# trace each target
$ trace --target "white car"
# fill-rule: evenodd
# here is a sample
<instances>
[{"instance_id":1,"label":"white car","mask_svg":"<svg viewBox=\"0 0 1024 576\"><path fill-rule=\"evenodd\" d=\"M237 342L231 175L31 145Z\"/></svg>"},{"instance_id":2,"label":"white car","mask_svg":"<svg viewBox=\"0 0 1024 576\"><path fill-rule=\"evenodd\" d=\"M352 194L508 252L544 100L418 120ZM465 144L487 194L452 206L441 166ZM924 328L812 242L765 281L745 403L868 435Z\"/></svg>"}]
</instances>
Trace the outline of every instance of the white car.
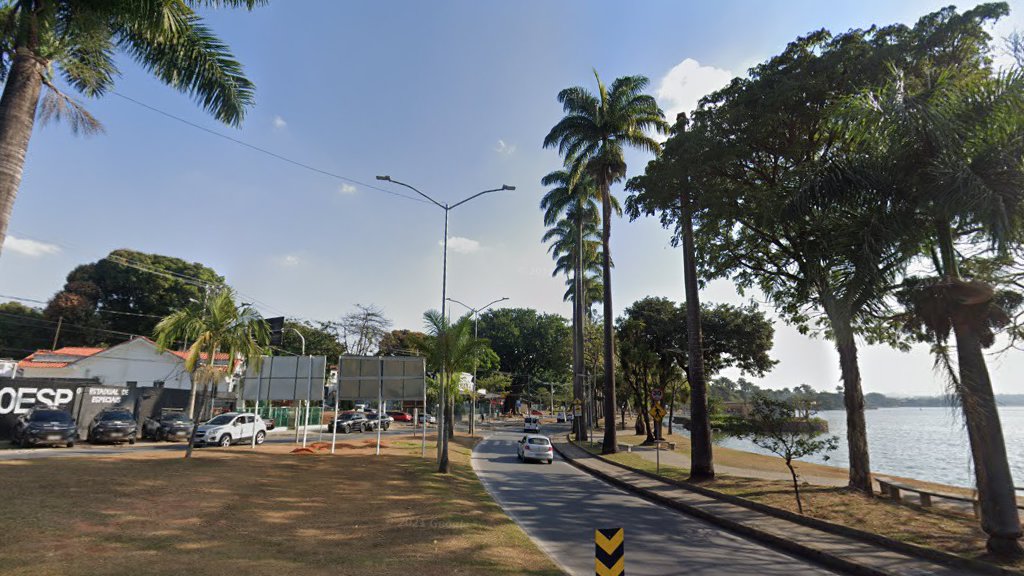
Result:
<instances>
[{"instance_id":1,"label":"white car","mask_svg":"<svg viewBox=\"0 0 1024 576\"><path fill-rule=\"evenodd\" d=\"M195 445L218 445L226 447L236 443L251 442L255 433L255 444L262 444L266 437L266 426L262 418L257 418L255 414L246 413L229 412L217 416L197 427L195 434Z\"/></svg>"},{"instance_id":2,"label":"white car","mask_svg":"<svg viewBox=\"0 0 1024 576\"><path fill-rule=\"evenodd\" d=\"M550 465L553 460L553 449L549 438L545 436L537 434L528 434L518 441L517 446L517 455L520 460L525 462L531 460L545 461Z\"/></svg>"},{"instance_id":3,"label":"white car","mask_svg":"<svg viewBox=\"0 0 1024 576\"><path fill-rule=\"evenodd\" d=\"M425 419L429 424L436 424L436 419L433 415L425 414L420 414L418 417L418 424L423 424Z\"/></svg>"},{"instance_id":4,"label":"white car","mask_svg":"<svg viewBox=\"0 0 1024 576\"><path fill-rule=\"evenodd\" d=\"M535 432L540 433L540 423L538 417L530 416L524 417L524 433Z\"/></svg>"}]
</instances>

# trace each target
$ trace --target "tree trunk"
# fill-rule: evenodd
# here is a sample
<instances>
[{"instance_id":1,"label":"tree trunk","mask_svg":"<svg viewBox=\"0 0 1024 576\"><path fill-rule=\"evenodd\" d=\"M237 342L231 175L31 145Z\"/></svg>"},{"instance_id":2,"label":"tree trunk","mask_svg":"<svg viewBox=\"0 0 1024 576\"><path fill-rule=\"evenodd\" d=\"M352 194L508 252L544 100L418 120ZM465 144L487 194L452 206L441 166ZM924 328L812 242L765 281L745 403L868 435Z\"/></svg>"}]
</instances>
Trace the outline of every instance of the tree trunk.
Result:
<instances>
[{"instance_id":1,"label":"tree trunk","mask_svg":"<svg viewBox=\"0 0 1024 576\"><path fill-rule=\"evenodd\" d=\"M648 411L649 404L643 393L640 393L639 404L638 409L641 411L638 415L638 420L642 420L644 424L646 436L644 444L651 444L655 441L654 430L654 425Z\"/></svg>"},{"instance_id":2,"label":"tree trunk","mask_svg":"<svg viewBox=\"0 0 1024 576\"><path fill-rule=\"evenodd\" d=\"M616 404L615 375L614 318L612 298L610 247L611 209L610 182L606 171L601 172L600 185L602 197L602 266L604 289L603 301L604 317L604 386L605 390L604 411L606 422L610 424L605 426L602 450L603 455L617 453L617 441L614 420Z\"/></svg>"},{"instance_id":3,"label":"tree trunk","mask_svg":"<svg viewBox=\"0 0 1024 576\"><path fill-rule=\"evenodd\" d=\"M791 460L787 460L786 464L788 468L791 473L795 496L798 507L798 512L803 515L803 512L800 491L799 490L798 478L794 468L792 465Z\"/></svg>"},{"instance_id":4,"label":"tree trunk","mask_svg":"<svg viewBox=\"0 0 1024 576\"><path fill-rule=\"evenodd\" d=\"M688 354L687 361L687 377L691 387L691 466L690 479L696 481L712 480L715 476L713 460L712 438L707 399L707 385L704 372L700 307L696 267L696 257L693 236L692 213L688 192L684 190L680 199L683 234L684 284L686 301Z\"/></svg>"},{"instance_id":5,"label":"tree trunk","mask_svg":"<svg viewBox=\"0 0 1024 576\"><path fill-rule=\"evenodd\" d=\"M584 250L583 235L583 216L581 211L577 224L577 238L574 279L575 296L573 300L573 348L574 392L576 400L583 406L584 387L583 378L584 367L583 316L584 312L583 265L583 254ZM582 417L573 419L577 441L586 441L587 437L586 420L580 412ZM573 409L575 414L575 405Z\"/></svg>"},{"instance_id":6,"label":"tree trunk","mask_svg":"<svg viewBox=\"0 0 1024 576\"><path fill-rule=\"evenodd\" d=\"M439 460L438 473L450 474L450 464L448 446L450 435L448 432L448 424L450 420L448 417L448 405L447 398L448 394L445 394L446 398L444 403L439 406L441 413L439 416L446 422L439 422L438 432L439 448Z\"/></svg>"},{"instance_id":7,"label":"tree trunk","mask_svg":"<svg viewBox=\"0 0 1024 576\"><path fill-rule=\"evenodd\" d=\"M0 253L6 238L6 233L16 197L22 180L25 158L33 129L36 111L42 87L42 78L47 64L35 56L28 47L18 46L0 98Z\"/></svg>"},{"instance_id":8,"label":"tree trunk","mask_svg":"<svg viewBox=\"0 0 1024 576\"><path fill-rule=\"evenodd\" d=\"M454 394L447 404L445 417L446 421L445 425L447 429L448 439L453 438L455 434L454 419L454 402L455 404Z\"/></svg>"},{"instance_id":9,"label":"tree trunk","mask_svg":"<svg viewBox=\"0 0 1024 576\"><path fill-rule=\"evenodd\" d=\"M967 322L959 321L954 324L960 380L961 401L970 443L981 513L982 528L988 536L987 547L990 552L1005 558L1022 558L1024 554L1021 544L1022 529L999 416L981 344L976 332Z\"/></svg>"},{"instance_id":10,"label":"tree trunk","mask_svg":"<svg viewBox=\"0 0 1024 576\"><path fill-rule=\"evenodd\" d=\"M839 310L839 304L826 297L823 304L835 338L835 345L840 358L840 364L847 424L847 439L849 454L849 487L869 495L873 495L873 490L864 410L865 405L860 376L857 346L849 314Z\"/></svg>"}]
</instances>

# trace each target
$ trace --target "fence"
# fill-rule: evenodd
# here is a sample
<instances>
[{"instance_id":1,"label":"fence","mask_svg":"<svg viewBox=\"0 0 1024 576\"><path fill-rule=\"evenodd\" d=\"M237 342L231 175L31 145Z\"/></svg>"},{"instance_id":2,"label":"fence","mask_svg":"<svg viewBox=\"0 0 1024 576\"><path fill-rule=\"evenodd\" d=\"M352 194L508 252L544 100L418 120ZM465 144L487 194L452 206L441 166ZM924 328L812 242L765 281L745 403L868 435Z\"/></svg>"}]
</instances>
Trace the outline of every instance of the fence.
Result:
<instances>
[{"instance_id":1,"label":"fence","mask_svg":"<svg viewBox=\"0 0 1024 576\"><path fill-rule=\"evenodd\" d=\"M282 427L295 428L296 407L274 407L260 406L258 412L260 417L273 419L276 427ZM310 412L309 422L311 426L316 426L322 422L322 414L323 410L321 407L313 406ZM304 408L299 411L300 425L305 425L305 410Z\"/></svg>"}]
</instances>

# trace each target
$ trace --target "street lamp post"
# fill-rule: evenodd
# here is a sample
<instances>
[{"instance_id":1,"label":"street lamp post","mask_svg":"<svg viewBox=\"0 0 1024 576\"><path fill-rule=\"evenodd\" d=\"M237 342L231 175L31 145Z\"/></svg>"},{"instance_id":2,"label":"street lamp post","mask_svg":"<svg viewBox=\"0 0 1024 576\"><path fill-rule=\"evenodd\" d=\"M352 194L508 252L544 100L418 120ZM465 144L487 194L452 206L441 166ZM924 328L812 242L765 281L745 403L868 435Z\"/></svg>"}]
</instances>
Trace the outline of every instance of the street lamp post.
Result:
<instances>
[{"instance_id":1,"label":"street lamp post","mask_svg":"<svg viewBox=\"0 0 1024 576\"><path fill-rule=\"evenodd\" d=\"M479 308L473 308L455 299L447 298L447 300L461 305L470 310L474 318L474 340L478 340L478 327L479 313L485 310L495 304L510 299L507 297L503 297L487 304ZM475 434L475 412L477 381L477 373L478 361L474 361L474 370L472 382L470 420L469 428L471 436Z\"/></svg>"},{"instance_id":2,"label":"street lamp post","mask_svg":"<svg viewBox=\"0 0 1024 576\"><path fill-rule=\"evenodd\" d=\"M447 252L448 238L448 217L451 210L476 198L486 194L501 191L512 191L516 188L507 184L495 189L490 189L479 192L453 204L441 203L411 185L393 179L388 175L377 175L376 180L385 181L410 189L444 211L445 215L444 223L441 314L442 328L444 328L446 304ZM439 388L440 409L438 416L438 448L439 471L445 473L449 472L448 451L448 435L444 415L446 403L444 380L445 376L444 365L447 359L442 357L441 376L441 384Z\"/></svg>"}]
</instances>

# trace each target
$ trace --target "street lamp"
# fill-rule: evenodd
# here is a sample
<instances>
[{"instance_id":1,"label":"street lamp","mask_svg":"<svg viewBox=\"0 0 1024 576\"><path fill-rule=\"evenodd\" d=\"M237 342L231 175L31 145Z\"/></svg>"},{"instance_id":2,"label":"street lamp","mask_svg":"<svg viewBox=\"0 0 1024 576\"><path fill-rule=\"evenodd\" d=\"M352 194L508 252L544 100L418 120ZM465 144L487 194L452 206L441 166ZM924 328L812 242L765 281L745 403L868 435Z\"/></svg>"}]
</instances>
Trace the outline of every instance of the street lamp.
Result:
<instances>
[{"instance_id":1,"label":"street lamp","mask_svg":"<svg viewBox=\"0 0 1024 576\"><path fill-rule=\"evenodd\" d=\"M478 308L473 308L462 302L448 297L447 300L461 305L470 310L474 318L474 340L478 340L478 325L479 313L485 310L495 304L510 299L507 297L503 297ZM469 430L471 437L475 432L475 413L477 378L477 368L478 362L474 361L474 370L472 384L470 420Z\"/></svg>"},{"instance_id":2,"label":"street lamp","mask_svg":"<svg viewBox=\"0 0 1024 576\"><path fill-rule=\"evenodd\" d=\"M504 184L500 188L484 190L453 204L441 203L411 185L393 179L388 175L377 175L376 180L389 182L410 189L445 212L443 246L442 289L442 305L441 309L442 329L444 325L446 298L448 227L449 212L455 208L485 194L501 191L514 191L516 187ZM438 445L438 455L440 471L448 473L447 432L444 416L445 399L444 388L441 384L439 396L441 408L438 418L439 440ZM447 358L442 358L441 382L444 383L444 372L443 365Z\"/></svg>"}]
</instances>

